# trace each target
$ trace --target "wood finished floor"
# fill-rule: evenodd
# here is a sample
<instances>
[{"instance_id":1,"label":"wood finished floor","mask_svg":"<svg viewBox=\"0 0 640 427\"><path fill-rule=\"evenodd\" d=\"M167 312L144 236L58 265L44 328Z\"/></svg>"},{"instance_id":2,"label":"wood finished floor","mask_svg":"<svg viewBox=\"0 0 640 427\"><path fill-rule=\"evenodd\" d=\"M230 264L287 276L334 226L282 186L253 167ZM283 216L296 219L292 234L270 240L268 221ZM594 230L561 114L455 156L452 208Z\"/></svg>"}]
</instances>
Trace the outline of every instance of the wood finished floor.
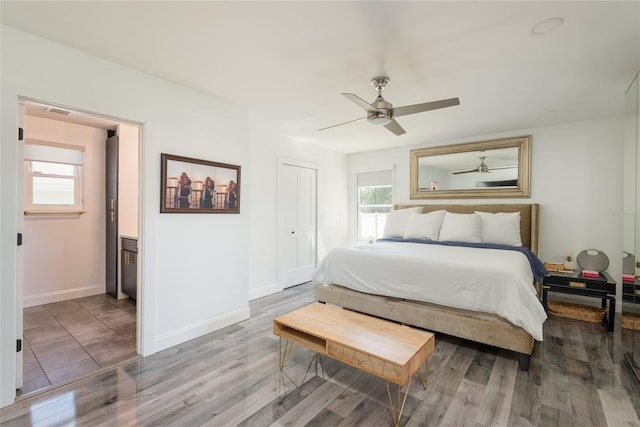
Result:
<instances>
[{"instance_id":1,"label":"wood finished floor","mask_svg":"<svg viewBox=\"0 0 640 427\"><path fill-rule=\"evenodd\" d=\"M289 357L283 376L278 371L278 340L272 333L272 317L314 301L314 288L308 284L251 302L251 319L144 358L139 359L40 395L22 400L2 410L0 421L7 426L40 425L86 425L269 426L390 426L391 420L388 412L385 383L381 380L324 357L324 377L313 369L302 382L313 353L297 346ZM442 335L436 335L436 348L429 360L428 388L424 390L416 381L410 388L402 422L405 426L529 426L638 426L640 409L639 385L625 372L616 335L607 333L603 325L552 318L545 323L545 341L536 345L529 373L519 371L517 357L512 353Z\"/></svg>"},{"instance_id":2,"label":"wood finished floor","mask_svg":"<svg viewBox=\"0 0 640 427\"><path fill-rule=\"evenodd\" d=\"M27 394L46 387L82 377L103 367L112 366L136 356L136 306L132 300L116 300L106 295L97 295L32 307L24 309L23 341L24 345L24 386L18 391L19 395Z\"/></svg>"}]
</instances>

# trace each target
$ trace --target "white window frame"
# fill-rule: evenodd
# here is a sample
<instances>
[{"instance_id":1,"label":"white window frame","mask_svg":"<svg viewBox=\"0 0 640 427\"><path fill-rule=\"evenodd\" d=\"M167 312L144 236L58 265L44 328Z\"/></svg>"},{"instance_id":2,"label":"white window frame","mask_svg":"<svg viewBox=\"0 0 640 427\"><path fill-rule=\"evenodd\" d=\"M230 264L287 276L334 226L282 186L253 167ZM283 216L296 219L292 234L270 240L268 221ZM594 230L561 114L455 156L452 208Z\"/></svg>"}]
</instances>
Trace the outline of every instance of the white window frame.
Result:
<instances>
[{"instance_id":1,"label":"white window frame","mask_svg":"<svg viewBox=\"0 0 640 427\"><path fill-rule=\"evenodd\" d=\"M386 219L386 213L375 213L375 235L362 235L361 229L362 227L362 219L361 208L366 207L388 207L389 211L393 210L393 197L394 192L393 177L393 170L383 170L379 171L356 173L356 231L355 235L356 241L365 242L367 241L372 242L382 237L383 227L380 223L380 219ZM373 188L390 187L392 201L388 204L365 205L360 203L361 199L361 189L366 188Z\"/></svg>"},{"instance_id":2,"label":"white window frame","mask_svg":"<svg viewBox=\"0 0 640 427\"><path fill-rule=\"evenodd\" d=\"M393 185L381 185L379 186L362 186L357 188L357 231L358 235L357 237L359 241L364 241L375 240L382 237L382 232L379 232L381 227L379 223L382 218L386 220L386 216L388 212L374 212L375 216L375 225L376 235L372 236L365 236L361 235L361 225L362 214L360 210L362 208L373 207L384 208L388 207L389 211L393 210L393 203L385 204L360 204L360 193L362 188L381 188L390 187L393 195Z\"/></svg>"},{"instance_id":3,"label":"white window frame","mask_svg":"<svg viewBox=\"0 0 640 427\"><path fill-rule=\"evenodd\" d=\"M84 213L84 147L36 140L26 140L25 145L46 147L35 155L31 156L25 152L24 167L24 187L25 191L24 204L25 215L51 214L70 215L76 215ZM69 205L53 204L33 204L33 180L38 177L45 177L69 179L74 179L74 203ZM33 162L40 162L70 165L74 167L74 176L53 174L33 173ZM29 151L27 146L25 151Z\"/></svg>"}]
</instances>

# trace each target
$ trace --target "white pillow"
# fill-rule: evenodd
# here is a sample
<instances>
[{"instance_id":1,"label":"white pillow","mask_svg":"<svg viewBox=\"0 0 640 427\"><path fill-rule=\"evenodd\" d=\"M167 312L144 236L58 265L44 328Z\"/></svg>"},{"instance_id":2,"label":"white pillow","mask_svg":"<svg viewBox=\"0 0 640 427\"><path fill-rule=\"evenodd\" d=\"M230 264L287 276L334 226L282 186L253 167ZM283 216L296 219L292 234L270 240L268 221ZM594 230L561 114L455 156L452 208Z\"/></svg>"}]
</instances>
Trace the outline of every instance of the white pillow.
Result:
<instances>
[{"instance_id":1,"label":"white pillow","mask_svg":"<svg viewBox=\"0 0 640 427\"><path fill-rule=\"evenodd\" d=\"M389 212L386 216L383 238L403 238L406 229L410 218L413 213L421 213L423 209L422 207L417 207L413 208L408 208Z\"/></svg>"},{"instance_id":2,"label":"white pillow","mask_svg":"<svg viewBox=\"0 0 640 427\"><path fill-rule=\"evenodd\" d=\"M520 220L521 222L520 212L508 213L503 212L493 213L475 211L481 217L482 231L482 243L488 243L515 246L522 246L520 227Z\"/></svg>"},{"instance_id":3,"label":"white pillow","mask_svg":"<svg viewBox=\"0 0 640 427\"><path fill-rule=\"evenodd\" d=\"M413 213L409 220L408 225L404 234L404 239L436 240L438 240L438 237L441 225L445 212L445 210L439 210L424 214Z\"/></svg>"},{"instance_id":4,"label":"white pillow","mask_svg":"<svg viewBox=\"0 0 640 427\"><path fill-rule=\"evenodd\" d=\"M482 241L481 220L479 215L473 214L460 214L452 213L447 211L444 216L440 230L438 241L450 241L476 243L481 243Z\"/></svg>"}]
</instances>

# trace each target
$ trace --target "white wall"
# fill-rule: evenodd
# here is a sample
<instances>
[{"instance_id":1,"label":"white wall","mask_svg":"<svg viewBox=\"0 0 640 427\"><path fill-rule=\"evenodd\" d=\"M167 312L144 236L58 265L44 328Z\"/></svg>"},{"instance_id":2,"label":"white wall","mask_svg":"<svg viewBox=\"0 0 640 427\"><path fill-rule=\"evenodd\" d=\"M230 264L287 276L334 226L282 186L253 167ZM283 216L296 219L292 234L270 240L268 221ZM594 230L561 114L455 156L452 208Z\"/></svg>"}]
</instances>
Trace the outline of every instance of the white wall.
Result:
<instances>
[{"instance_id":1,"label":"white wall","mask_svg":"<svg viewBox=\"0 0 640 427\"><path fill-rule=\"evenodd\" d=\"M278 255L276 250L278 209L277 202L277 183L278 161L285 159L314 164L317 168L318 244L318 261L324 257L330 248L346 245L348 236L347 209L348 182L347 175L347 155L304 143L288 141L269 128L268 124L252 114L251 121L250 147L248 173L244 175L250 181L251 193L247 198L247 207L250 213L249 224L249 254L250 258L249 275L249 295L251 299L282 290L282 283L278 283Z\"/></svg>"},{"instance_id":2,"label":"white wall","mask_svg":"<svg viewBox=\"0 0 640 427\"><path fill-rule=\"evenodd\" d=\"M563 261L567 254L572 254L574 258L581 249L596 248L604 251L610 259L609 274L620 283L621 272L622 224L622 163L624 132L622 117L616 117L540 128L517 130L491 135L481 135L473 138L435 143L431 146L477 141L511 136L532 135L532 146L531 199L458 199L455 203L504 202L508 203L531 202L540 204L541 247L540 258L546 261ZM349 155L350 189L354 188L355 173L373 170L389 169L395 165L395 203L451 203L451 200L413 201L409 199L409 148L392 149ZM356 202L354 189L350 193L349 211L350 215L350 240L354 241L356 234L355 216Z\"/></svg>"},{"instance_id":3,"label":"white wall","mask_svg":"<svg viewBox=\"0 0 640 427\"><path fill-rule=\"evenodd\" d=\"M143 287L138 303L143 329L141 337L143 354L149 354L248 317L249 210L244 208L241 214L159 214L160 153L176 154L240 165L246 170L249 158L249 118L245 109L166 81L86 54L2 25L1 30L1 145L0 149L2 209L0 228L0 318L2 325L0 332L0 407L12 403L14 399L15 346L17 335L16 301L20 301L21 288L15 289L19 258L15 232L23 232L23 221L19 216L18 175L22 172L17 163L16 125L18 121L18 97L21 96L142 123L140 203L142 218L139 240ZM243 186L241 198L250 197L251 189Z\"/></svg>"},{"instance_id":4,"label":"white wall","mask_svg":"<svg viewBox=\"0 0 640 427\"><path fill-rule=\"evenodd\" d=\"M104 203L105 197L104 175L105 171L105 149L106 131L90 127L26 115L25 120L25 138L85 147L84 158L84 208L87 214L68 216L26 216L24 222L24 307L28 307L96 294L105 293L105 237L104 233L105 215Z\"/></svg>"}]
</instances>

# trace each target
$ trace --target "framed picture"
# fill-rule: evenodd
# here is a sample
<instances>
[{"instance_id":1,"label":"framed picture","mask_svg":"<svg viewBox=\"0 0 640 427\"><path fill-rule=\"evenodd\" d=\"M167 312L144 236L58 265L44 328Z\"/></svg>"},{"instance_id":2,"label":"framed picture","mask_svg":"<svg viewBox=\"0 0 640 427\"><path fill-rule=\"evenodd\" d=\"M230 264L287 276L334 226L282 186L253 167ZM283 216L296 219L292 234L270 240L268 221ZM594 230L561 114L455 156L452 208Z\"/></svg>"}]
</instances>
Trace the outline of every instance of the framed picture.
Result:
<instances>
[{"instance_id":1,"label":"framed picture","mask_svg":"<svg viewBox=\"0 0 640 427\"><path fill-rule=\"evenodd\" d=\"M216 162L178 156L161 153L161 213L240 213L240 208L241 168L239 166Z\"/></svg>"}]
</instances>

